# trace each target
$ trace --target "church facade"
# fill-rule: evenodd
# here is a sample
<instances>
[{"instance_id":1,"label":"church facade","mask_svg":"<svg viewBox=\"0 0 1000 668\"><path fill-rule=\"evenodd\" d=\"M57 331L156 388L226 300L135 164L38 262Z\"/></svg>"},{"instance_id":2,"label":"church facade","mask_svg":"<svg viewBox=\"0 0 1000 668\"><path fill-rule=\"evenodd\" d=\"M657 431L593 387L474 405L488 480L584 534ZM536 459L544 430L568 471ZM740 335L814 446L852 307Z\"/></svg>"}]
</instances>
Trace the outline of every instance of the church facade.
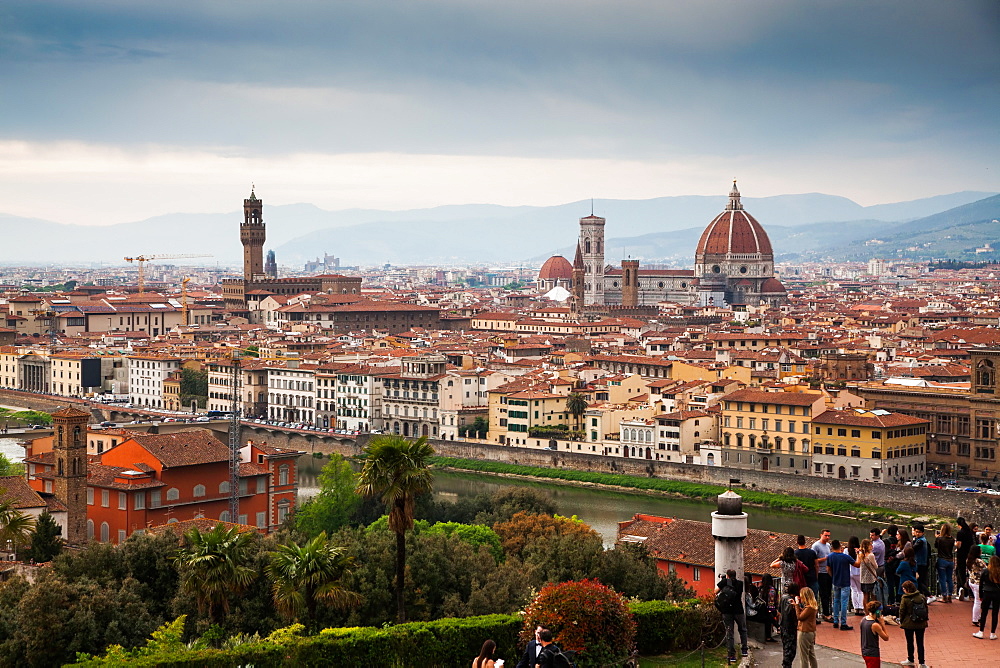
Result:
<instances>
[{"instance_id":1,"label":"church facade","mask_svg":"<svg viewBox=\"0 0 1000 668\"><path fill-rule=\"evenodd\" d=\"M763 305L779 305L786 301L786 290L774 273L774 256L770 241L762 226L743 207L735 180L725 210L712 220L701 235L695 254L694 269L642 269L638 260L623 260L620 267L606 264L604 258L604 237L605 219L592 215L581 218L574 277L565 287L572 291L578 304L585 306L594 305L651 306L664 302L706 306ZM565 258L554 256L563 262L552 259L545 264L539 278L539 287L550 286L553 265L564 269ZM582 275L582 285L575 285L576 274Z\"/></svg>"}]
</instances>

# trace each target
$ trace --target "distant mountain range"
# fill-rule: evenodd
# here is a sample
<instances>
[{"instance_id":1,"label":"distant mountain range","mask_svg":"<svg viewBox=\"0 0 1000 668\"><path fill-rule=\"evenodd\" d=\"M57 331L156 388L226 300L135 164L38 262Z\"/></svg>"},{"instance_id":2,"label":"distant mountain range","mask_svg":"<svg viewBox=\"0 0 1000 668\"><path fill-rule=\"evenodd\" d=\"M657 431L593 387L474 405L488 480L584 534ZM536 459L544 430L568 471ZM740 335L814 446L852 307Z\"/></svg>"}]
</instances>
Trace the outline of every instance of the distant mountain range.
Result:
<instances>
[{"instance_id":1,"label":"distant mountain range","mask_svg":"<svg viewBox=\"0 0 1000 668\"><path fill-rule=\"evenodd\" d=\"M590 200L548 207L511 207L472 204L403 211L353 210L325 211L310 204L268 206L265 199L264 219L268 227L268 248L274 248L280 265L297 266L326 252L338 256L345 265L398 264L447 264L537 261L559 252L572 258L580 217L590 214ZM970 257L976 247L1000 238L1000 225L988 222L1000 216L1000 198L994 193L968 191L904 202L864 207L843 197L815 193L743 199L744 206L766 229L781 259L862 259L873 256L893 257L902 251L912 257ZM210 253L215 259L173 261L179 264L236 264L241 259L238 229L242 211L222 214L169 214L137 222L100 227L72 225L0 214L4 242L0 247L0 262L7 264L34 264L100 262L120 265L125 255L149 254ZM610 263L625 255L680 266L690 265L697 240L707 223L725 207L726 196L683 196L640 200L594 200L594 213L607 218L607 258Z\"/></svg>"}]
</instances>

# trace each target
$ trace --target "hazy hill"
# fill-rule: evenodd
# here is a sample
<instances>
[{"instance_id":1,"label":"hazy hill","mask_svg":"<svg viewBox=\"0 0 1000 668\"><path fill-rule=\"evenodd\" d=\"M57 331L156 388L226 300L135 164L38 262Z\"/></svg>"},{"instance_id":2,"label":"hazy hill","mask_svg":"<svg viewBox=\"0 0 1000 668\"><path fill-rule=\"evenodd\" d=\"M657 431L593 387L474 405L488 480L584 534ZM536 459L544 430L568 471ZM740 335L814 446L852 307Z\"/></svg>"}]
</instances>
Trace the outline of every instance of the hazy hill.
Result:
<instances>
[{"instance_id":1,"label":"hazy hill","mask_svg":"<svg viewBox=\"0 0 1000 668\"><path fill-rule=\"evenodd\" d=\"M433 263L524 260L557 248L573 250L578 218L591 212L589 200L548 207L506 207L495 205L470 204L401 211L354 209L327 212L310 204L269 205L265 196L265 220L268 225L268 247L277 250L279 264L295 265L326 252L339 256L346 264L399 263ZM237 228L243 212L237 210L227 213L183 213L163 215L137 222L105 226L81 226L0 214L4 243L0 245L0 263L50 263L101 262L121 265L123 256L143 254L211 253L212 259L181 261L194 264L237 263L241 257ZM679 257L689 261L698 233L726 204L726 195L667 197L644 200L594 200L595 213L608 218L609 260L622 245L632 255L661 258ZM934 214L993 195L989 193L964 192L892 204L863 207L846 198L819 193L743 199L746 208L765 225L777 242L780 227L796 229L825 221L844 222L866 219L897 222ZM659 239L664 232L672 234L669 239Z\"/></svg>"}]
</instances>

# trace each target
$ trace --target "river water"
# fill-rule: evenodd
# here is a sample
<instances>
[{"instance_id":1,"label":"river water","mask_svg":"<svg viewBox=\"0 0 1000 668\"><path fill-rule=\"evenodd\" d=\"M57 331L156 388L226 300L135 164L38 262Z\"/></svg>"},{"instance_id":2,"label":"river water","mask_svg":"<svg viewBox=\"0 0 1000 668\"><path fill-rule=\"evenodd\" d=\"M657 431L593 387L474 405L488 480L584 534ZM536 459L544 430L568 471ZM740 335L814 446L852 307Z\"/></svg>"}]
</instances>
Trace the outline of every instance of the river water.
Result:
<instances>
[{"instance_id":1,"label":"river water","mask_svg":"<svg viewBox=\"0 0 1000 668\"><path fill-rule=\"evenodd\" d=\"M438 499L456 501L483 493L491 493L505 487L527 487L543 493L553 500L560 515L569 516L575 515L601 534L606 545L612 545L616 539L618 523L630 519L637 513L709 522L716 505L711 502L670 498L640 494L617 492L552 483L508 479L484 474L447 472L437 471L434 475L434 494ZM834 537L844 539L852 535L866 538L870 524L809 514L777 512L759 508L747 507L749 527L777 532L818 536L822 529L830 529ZM317 492L316 477L327 460L305 455L299 461L300 485L300 498L309 498Z\"/></svg>"}]
</instances>

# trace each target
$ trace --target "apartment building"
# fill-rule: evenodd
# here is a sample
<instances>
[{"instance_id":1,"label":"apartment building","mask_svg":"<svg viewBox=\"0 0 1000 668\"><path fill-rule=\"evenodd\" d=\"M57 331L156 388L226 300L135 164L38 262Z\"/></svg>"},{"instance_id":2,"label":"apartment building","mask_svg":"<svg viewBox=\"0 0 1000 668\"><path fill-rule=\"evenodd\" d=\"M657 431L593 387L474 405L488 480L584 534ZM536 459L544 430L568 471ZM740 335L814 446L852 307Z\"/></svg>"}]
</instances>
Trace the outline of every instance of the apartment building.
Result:
<instances>
[{"instance_id":1,"label":"apartment building","mask_svg":"<svg viewBox=\"0 0 1000 668\"><path fill-rule=\"evenodd\" d=\"M267 368L268 380L268 418L275 420L315 424L315 379L316 365L302 364L296 360L290 360L282 367L272 366Z\"/></svg>"},{"instance_id":2,"label":"apartment building","mask_svg":"<svg viewBox=\"0 0 1000 668\"><path fill-rule=\"evenodd\" d=\"M136 354L126 356L129 373L129 392L130 400L135 406L165 409L163 383L169 376L180 368L182 360L178 357Z\"/></svg>"},{"instance_id":3,"label":"apartment building","mask_svg":"<svg viewBox=\"0 0 1000 668\"><path fill-rule=\"evenodd\" d=\"M827 410L812 419L812 475L878 482L900 482L925 475L928 420L880 410L850 409Z\"/></svg>"},{"instance_id":4,"label":"apartment building","mask_svg":"<svg viewBox=\"0 0 1000 668\"><path fill-rule=\"evenodd\" d=\"M426 353L402 358L399 373L381 373L382 387L381 391L382 419L384 427L389 432L406 436L426 436L437 439L440 432L438 409L441 382L444 378L447 365L446 356L435 353Z\"/></svg>"}]
</instances>

